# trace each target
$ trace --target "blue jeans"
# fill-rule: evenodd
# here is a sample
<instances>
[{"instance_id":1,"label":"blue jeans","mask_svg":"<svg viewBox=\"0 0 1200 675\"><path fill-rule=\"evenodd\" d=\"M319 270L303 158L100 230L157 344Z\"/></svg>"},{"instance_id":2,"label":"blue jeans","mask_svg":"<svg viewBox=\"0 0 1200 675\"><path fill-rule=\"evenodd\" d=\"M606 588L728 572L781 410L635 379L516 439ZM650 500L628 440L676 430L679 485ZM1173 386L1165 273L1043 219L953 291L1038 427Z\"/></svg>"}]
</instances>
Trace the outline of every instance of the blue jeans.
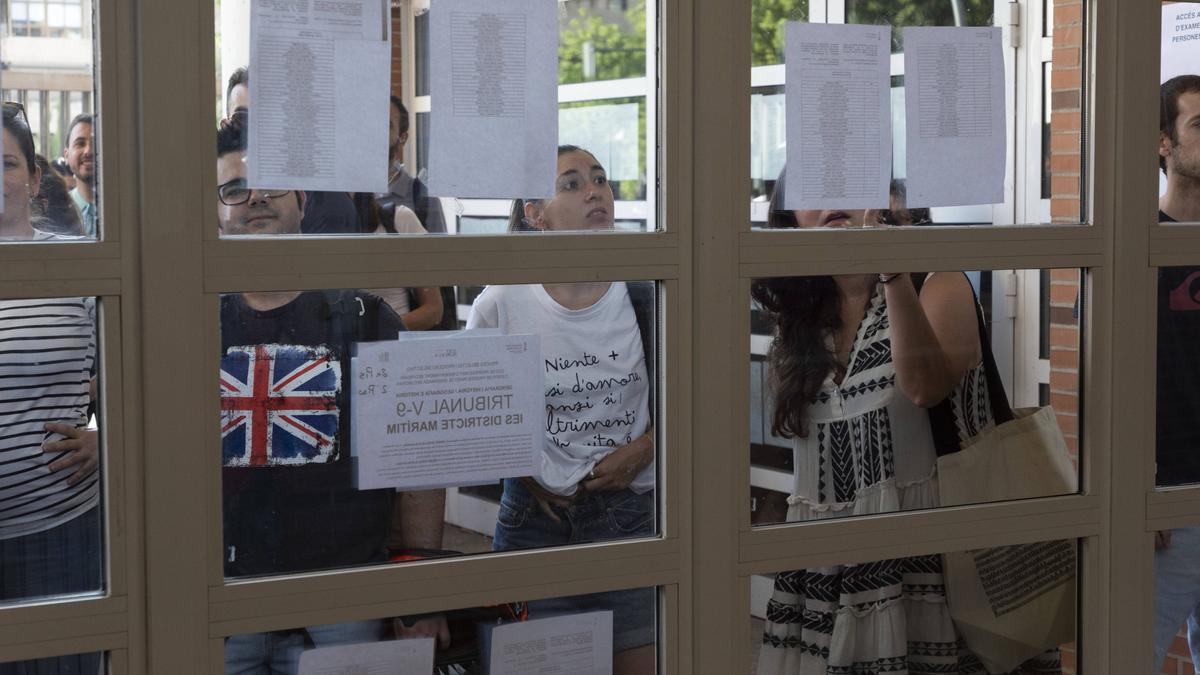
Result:
<instances>
[{"instance_id":1,"label":"blue jeans","mask_svg":"<svg viewBox=\"0 0 1200 675\"><path fill-rule=\"evenodd\" d=\"M385 622L380 619L314 626L298 630L236 635L225 639L225 674L230 675L297 675L301 653L306 649L306 635L313 647L324 647L350 644L379 642L384 636Z\"/></svg>"},{"instance_id":2,"label":"blue jeans","mask_svg":"<svg viewBox=\"0 0 1200 675\"><path fill-rule=\"evenodd\" d=\"M1188 631L1188 641L1194 663L1200 664L1200 625L1197 614L1200 609L1200 528L1173 529L1170 546L1155 552L1155 577L1154 672L1159 671L1170 645L1180 626L1186 617Z\"/></svg>"},{"instance_id":3,"label":"blue jeans","mask_svg":"<svg viewBox=\"0 0 1200 675\"><path fill-rule=\"evenodd\" d=\"M629 490L585 494L566 508L553 508L561 522L556 523L542 511L534 497L519 479L505 479L493 548L499 551L541 548L636 537L652 536L655 532L655 501L653 492L639 495ZM655 618L657 605L655 588L642 588L532 601L528 603L531 618L543 618L560 614L608 610L613 612L614 651L619 652L656 642Z\"/></svg>"},{"instance_id":4,"label":"blue jeans","mask_svg":"<svg viewBox=\"0 0 1200 675\"><path fill-rule=\"evenodd\" d=\"M104 553L100 507L96 507L50 530L0 541L0 602L16 601L78 593L99 592L104 589ZM102 653L88 653L0 664L0 675L97 675L102 661Z\"/></svg>"}]
</instances>

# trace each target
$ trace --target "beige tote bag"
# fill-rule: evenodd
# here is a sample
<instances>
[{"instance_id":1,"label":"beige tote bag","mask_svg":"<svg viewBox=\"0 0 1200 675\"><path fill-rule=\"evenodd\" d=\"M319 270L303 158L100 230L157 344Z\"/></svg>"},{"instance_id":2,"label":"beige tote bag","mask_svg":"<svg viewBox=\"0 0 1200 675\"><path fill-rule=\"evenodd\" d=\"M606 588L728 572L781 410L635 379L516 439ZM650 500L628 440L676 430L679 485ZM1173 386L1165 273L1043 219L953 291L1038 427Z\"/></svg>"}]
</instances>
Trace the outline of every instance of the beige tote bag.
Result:
<instances>
[{"instance_id":1,"label":"beige tote bag","mask_svg":"<svg viewBox=\"0 0 1200 675\"><path fill-rule=\"evenodd\" d=\"M1006 673L1038 654L1075 640L1077 545L1074 540L1065 540L944 554L948 606L956 626L969 649L976 654L990 673ZM930 418L938 453L937 466L940 502L942 507L1069 494L1078 491L1077 474L1052 408L1011 410L992 354L982 314L977 305L981 345L995 426L959 444L943 408L940 414L931 409ZM958 452L948 445L960 445Z\"/></svg>"}]
</instances>

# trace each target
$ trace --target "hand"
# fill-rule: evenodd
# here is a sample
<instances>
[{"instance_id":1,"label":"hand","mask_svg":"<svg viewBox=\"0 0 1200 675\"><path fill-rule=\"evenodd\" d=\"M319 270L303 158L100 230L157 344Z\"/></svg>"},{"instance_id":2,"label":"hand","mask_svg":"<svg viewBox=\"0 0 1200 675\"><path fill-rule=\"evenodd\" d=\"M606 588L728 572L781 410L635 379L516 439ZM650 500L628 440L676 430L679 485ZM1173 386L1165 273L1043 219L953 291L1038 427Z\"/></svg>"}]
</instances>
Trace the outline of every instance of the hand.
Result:
<instances>
[{"instance_id":1,"label":"hand","mask_svg":"<svg viewBox=\"0 0 1200 675\"><path fill-rule=\"evenodd\" d=\"M97 470L99 462L98 432L61 423L47 423L44 427L46 431L65 436L62 440L46 442L42 447L44 453L70 453L50 463L49 468L52 473L74 466L79 466L67 480L67 485L75 485Z\"/></svg>"},{"instance_id":2,"label":"hand","mask_svg":"<svg viewBox=\"0 0 1200 675\"><path fill-rule=\"evenodd\" d=\"M654 459L654 435L652 430L628 444L617 449L598 462L589 474L589 479L581 482L579 486L590 492L605 491L617 491L627 488L641 471Z\"/></svg>"},{"instance_id":3,"label":"hand","mask_svg":"<svg viewBox=\"0 0 1200 675\"><path fill-rule=\"evenodd\" d=\"M448 624L443 614L436 614L423 617L416 620L409 625L405 625L404 619L397 619L394 623L396 637L400 639L425 638L436 638L438 649L445 649L450 646L451 640Z\"/></svg>"},{"instance_id":4,"label":"hand","mask_svg":"<svg viewBox=\"0 0 1200 675\"><path fill-rule=\"evenodd\" d=\"M1171 544L1171 537L1172 533L1171 530L1155 531L1154 545L1155 551L1169 548Z\"/></svg>"},{"instance_id":5,"label":"hand","mask_svg":"<svg viewBox=\"0 0 1200 675\"><path fill-rule=\"evenodd\" d=\"M561 523L561 519L554 511L554 507L565 508L571 504L573 498L557 494L545 489L535 480L529 477L520 478L523 485L536 500L541 511L556 523Z\"/></svg>"}]
</instances>

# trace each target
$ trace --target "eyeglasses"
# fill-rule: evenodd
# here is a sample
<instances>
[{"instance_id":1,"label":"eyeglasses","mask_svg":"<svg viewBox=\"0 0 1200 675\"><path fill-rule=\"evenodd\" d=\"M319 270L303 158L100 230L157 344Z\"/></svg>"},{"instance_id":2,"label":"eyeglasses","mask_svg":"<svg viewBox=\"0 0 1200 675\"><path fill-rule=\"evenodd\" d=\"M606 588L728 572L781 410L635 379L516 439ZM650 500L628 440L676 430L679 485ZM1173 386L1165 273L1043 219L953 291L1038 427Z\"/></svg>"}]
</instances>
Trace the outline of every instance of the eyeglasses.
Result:
<instances>
[{"instance_id":1,"label":"eyeglasses","mask_svg":"<svg viewBox=\"0 0 1200 675\"><path fill-rule=\"evenodd\" d=\"M218 197L222 204L229 206L239 205L249 201L253 189L248 187L244 178L237 178L218 186ZM278 198L291 192L291 190L275 189L258 189L257 191L264 197L268 199Z\"/></svg>"}]
</instances>

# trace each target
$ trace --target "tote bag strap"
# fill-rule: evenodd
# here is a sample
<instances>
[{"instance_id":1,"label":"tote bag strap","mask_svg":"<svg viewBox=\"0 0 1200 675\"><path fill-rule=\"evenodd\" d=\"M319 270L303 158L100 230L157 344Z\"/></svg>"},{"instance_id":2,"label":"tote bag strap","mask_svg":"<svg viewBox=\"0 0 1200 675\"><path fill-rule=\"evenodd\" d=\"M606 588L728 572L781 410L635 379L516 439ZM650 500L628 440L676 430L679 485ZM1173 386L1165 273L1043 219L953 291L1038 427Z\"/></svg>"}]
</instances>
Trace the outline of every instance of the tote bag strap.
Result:
<instances>
[{"instance_id":1,"label":"tote bag strap","mask_svg":"<svg viewBox=\"0 0 1200 675\"><path fill-rule=\"evenodd\" d=\"M979 339L990 406L994 422L998 425L1014 420L1014 415L1008 400L992 349L989 335L981 305L973 294ZM932 436L937 457L958 452L961 448L952 402L949 397L928 410Z\"/></svg>"}]
</instances>

